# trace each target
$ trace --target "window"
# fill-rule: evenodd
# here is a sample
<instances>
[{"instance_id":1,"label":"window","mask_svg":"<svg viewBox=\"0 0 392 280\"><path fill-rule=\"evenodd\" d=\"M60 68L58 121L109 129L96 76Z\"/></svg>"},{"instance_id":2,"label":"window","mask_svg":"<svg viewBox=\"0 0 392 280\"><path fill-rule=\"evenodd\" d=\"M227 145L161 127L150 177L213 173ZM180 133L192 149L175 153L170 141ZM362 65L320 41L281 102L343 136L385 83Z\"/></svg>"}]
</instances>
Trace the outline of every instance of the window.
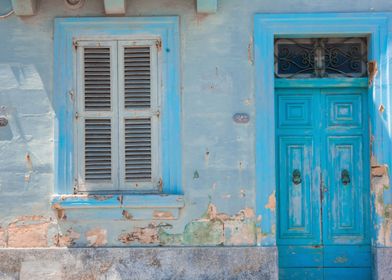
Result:
<instances>
[{"instance_id":1,"label":"window","mask_svg":"<svg viewBox=\"0 0 392 280\"><path fill-rule=\"evenodd\" d=\"M355 37L343 37L341 38L302 38L298 39L292 38L279 38L275 39L275 76L279 78L318 77L363 77L367 76L367 38Z\"/></svg>"},{"instance_id":2,"label":"window","mask_svg":"<svg viewBox=\"0 0 392 280\"><path fill-rule=\"evenodd\" d=\"M178 17L130 17L126 18L61 18L55 20L54 52L54 105L56 114L55 135L55 193L52 203L59 202L64 207L94 207L103 204L121 208L144 205L151 208L153 204L160 207L182 207L181 158L180 123L179 56L179 32ZM120 194L122 199L115 198L98 202L83 194L96 194ZM66 202L61 198L64 194L68 195Z\"/></svg>"},{"instance_id":3,"label":"window","mask_svg":"<svg viewBox=\"0 0 392 280\"><path fill-rule=\"evenodd\" d=\"M154 192L159 191L161 179L159 164L160 160L159 155L161 150L159 137L160 131L160 99L161 92L159 88L160 59L158 50L161 44L159 38L147 40L111 40L105 41L81 40L74 42L77 49L76 70L77 87L75 104L77 117L75 123L77 139L76 151L77 191L82 192L113 191L145 191Z\"/></svg>"}]
</instances>

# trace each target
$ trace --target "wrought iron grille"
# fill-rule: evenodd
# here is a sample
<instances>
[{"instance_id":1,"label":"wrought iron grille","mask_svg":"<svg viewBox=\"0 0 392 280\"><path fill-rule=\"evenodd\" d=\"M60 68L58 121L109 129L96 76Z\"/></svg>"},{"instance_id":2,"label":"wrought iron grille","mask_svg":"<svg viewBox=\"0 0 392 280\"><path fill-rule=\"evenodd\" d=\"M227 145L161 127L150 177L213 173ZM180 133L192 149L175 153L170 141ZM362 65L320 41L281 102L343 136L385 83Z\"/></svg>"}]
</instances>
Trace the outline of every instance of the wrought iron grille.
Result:
<instances>
[{"instance_id":1,"label":"wrought iron grille","mask_svg":"<svg viewBox=\"0 0 392 280\"><path fill-rule=\"evenodd\" d=\"M367 77L367 38L357 37L344 38L303 38L299 39L285 38L279 38L275 39L275 76L279 78L299 78L312 77L316 78L329 77Z\"/></svg>"}]
</instances>

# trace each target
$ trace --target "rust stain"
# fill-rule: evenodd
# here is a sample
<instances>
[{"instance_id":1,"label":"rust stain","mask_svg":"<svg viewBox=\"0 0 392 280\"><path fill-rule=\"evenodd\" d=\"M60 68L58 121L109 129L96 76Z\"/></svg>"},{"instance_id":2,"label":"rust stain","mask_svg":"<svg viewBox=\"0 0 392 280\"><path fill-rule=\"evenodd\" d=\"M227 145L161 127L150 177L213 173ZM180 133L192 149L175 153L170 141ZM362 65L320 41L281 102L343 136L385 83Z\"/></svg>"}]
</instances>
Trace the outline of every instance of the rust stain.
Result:
<instances>
[{"instance_id":1,"label":"rust stain","mask_svg":"<svg viewBox=\"0 0 392 280\"><path fill-rule=\"evenodd\" d=\"M122 212L122 216L127 220L129 220L133 219L133 217L127 210L123 210Z\"/></svg>"},{"instance_id":2,"label":"rust stain","mask_svg":"<svg viewBox=\"0 0 392 280\"><path fill-rule=\"evenodd\" d=\"M120 203L122 206L123 202L123 195L119 195L117 198L117 199Z\"/></svg>"},{"instance_id":3,"label":"rust stain","mask_svg":"<svg viewBox=\"0 0 392 280\"><path fill-rule=\"evenodd\" d=\"M104 201L112 198L114 196L112 195L90 195L87 197L100 201Z\"/></svg>"},{"instance_id":4,"label":"rust stain","mask_svg":"<svg viewBox=\"0 0 392 280\"><path fill-rule=\"evenodd\" d=\"M30 154L28 153L26 153L25 158L26 163L26 167L27 171L24 177L25 182L29 182L31 178L33 167L33 166Z\"/></svg>"},{"instance_id":5,"label":"rust stain","mask_svg":"<svg viewBox=\"0 0 392 280\"><path fill-rule=\"evenodd\" d=\"M58 247L70 247L74 245L75 241L79 239L81 234L75 231L71 228L72 229L68 229L65 234L58 234L54 236L54 244Z\"/></svg>"},{"instance_id":6,"label":"rust stain","mask_svg":"<svg viewBox=\"0 0 392 280\"><path fill-rule=\"evenodd\" d=\"M197 24L199 24L203 21L208 17L208 14L202 13L197 13L196 16L196 20Z\"/></svg>"},{"instance_id":7,"label":"rust stain","mask_svg":"<svg viewBox=\"0 0 392 280\"><path fill-rule=\"evenodd\" d=\"M33 170L33 166L31 157L29 153L26 153L25 158L26 163L26 167L28 171L32 171Z\"/></svg>"},{"instance_id":8,"label":"rust stain","mask_svg":"<svg viewBox=\"0 0 392 280\"><path fill-rule=\"evenodd\" d=\"M273 191L273 193L269 196L267 204L266 203L265 208L271 210L269 211L275 212L276 208L276 198L275 191Z\"/></svg>"},{"instance_id":9,"label":"rust stain","mask_svg":"<svg viewBox=\"0 0 392 280\"><path fill-rule=\"evenodd\" d=\"M85 234L85 236L88 242L89 242L89 246L95 247L107 245L107 230L105 229L97 228L89 230Z\"/></svg>"},{"instance_id":10,"label":"rust stain","mask_svg":"<svg viewBox=\"0 0 392 280\"><path fill-rule=\"evenodd\" d=\"M210 153L208 149L207 148L204 156L205 165L208 166L209 165L209 161Z\"/></svg>"},{"instance_id":11,"label":"rust stain","mask_svg":"<svg viewBox=\"0 0 392 280\"><path fill-rule=\"evenodd\" d=\"M173 212L167 211L160 211L154 210L153 215L153 219L158 220L173 220L174 218L174 217L172 213Z\"/></svg>"},{"instance_id":12,"label":"rust stain","mask_svg":"<svg viewBox=\"0 0 392 280\"><path fill-rule=\"evenodd\" d=\"M58 219L63 220L67 219L66 218L65 210L63 209L59 203L56 203L52 205L52 209L54 209L56 211L57 215L56 215Z\"/></svg>"}]
</instances>

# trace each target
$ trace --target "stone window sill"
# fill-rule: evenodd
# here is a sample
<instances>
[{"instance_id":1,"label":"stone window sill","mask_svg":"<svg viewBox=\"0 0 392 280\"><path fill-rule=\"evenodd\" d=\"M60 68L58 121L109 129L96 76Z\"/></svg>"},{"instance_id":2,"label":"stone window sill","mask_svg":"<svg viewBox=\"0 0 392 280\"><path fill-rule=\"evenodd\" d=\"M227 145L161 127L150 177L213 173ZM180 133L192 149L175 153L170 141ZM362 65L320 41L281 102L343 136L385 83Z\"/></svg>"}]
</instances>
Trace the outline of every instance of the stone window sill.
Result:
<instances>
[{"instance_id":1,"label":"stone window sill","mask_svg":"<svg viewBox=\"0 0 392 280\"><path fill-rule=\"evenodd\" d=\"M51 204L52 208L56 212L58 219L70 221L91 220L170 220L178 219L179 215L180 209L184 207L184 199L182 195L123 195L56 195L52 196Z\"/></svg>"}]
</instances>

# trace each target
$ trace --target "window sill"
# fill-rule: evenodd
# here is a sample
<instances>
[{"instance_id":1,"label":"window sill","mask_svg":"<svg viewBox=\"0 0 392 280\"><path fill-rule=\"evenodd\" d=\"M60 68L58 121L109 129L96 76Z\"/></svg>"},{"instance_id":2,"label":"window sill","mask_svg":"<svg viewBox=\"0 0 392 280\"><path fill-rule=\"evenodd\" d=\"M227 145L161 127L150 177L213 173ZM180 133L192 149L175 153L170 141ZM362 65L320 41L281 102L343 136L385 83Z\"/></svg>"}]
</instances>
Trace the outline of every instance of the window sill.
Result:
<instances>
[{"instance_id":1,"label":"window sill","mask_svg":"<svg viewBox=\"0 0 392 280\"><path fill-rule=\"evenodd\" d=\"M145 220L173 220L178 219L179 215L180 209L184 207L184 200L182 195L53 195L51 202L51 206L57 213L58 219L70 221L91 220Z\"/></svg>"}]
</instances>

